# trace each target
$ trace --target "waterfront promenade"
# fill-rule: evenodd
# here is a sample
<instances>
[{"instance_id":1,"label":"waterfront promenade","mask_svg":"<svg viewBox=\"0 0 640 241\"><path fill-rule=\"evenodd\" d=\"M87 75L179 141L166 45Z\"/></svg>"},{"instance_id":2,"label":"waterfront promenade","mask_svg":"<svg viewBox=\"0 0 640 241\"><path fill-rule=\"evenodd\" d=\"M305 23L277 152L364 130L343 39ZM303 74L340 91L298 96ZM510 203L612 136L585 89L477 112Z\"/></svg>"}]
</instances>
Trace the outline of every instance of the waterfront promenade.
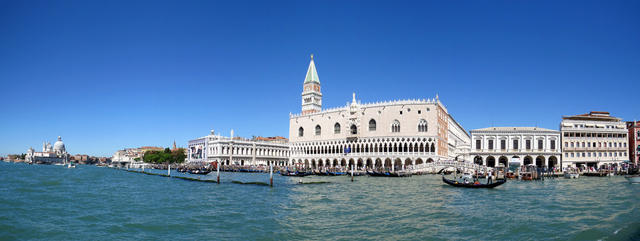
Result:
<instances>
[{"instance_id":1,"label":"waterfront promenade","mask_svg":"<svg viewBox=\"0 0 640 241\"><path fill-rule=\"evenodd\" d=\"M268 174L222 172L221 185L138 174L115 169L80 165L75 170L56 166L0 163L0 182L9 185L0 185L1 239L96 240L168 239L247 240L265 239L286 240L370 239L405 240L542 240L553 239L568 240L629 239L638 235L640 212L636 195L640 190L640 185L630 185L621 177L584 177L577 180L553 179L537 182L511 181L495 190L474 190L453 188L443 184L437 175L414 176L410 178L391 179L362 176L352 182L346 177L304 177L304 181L326 181L330 183L314 185L298 185L298 178L274 176L275 189L256 185L235 185L233 181L250 182L268 180Z\"/></svg>"}]
</instances>

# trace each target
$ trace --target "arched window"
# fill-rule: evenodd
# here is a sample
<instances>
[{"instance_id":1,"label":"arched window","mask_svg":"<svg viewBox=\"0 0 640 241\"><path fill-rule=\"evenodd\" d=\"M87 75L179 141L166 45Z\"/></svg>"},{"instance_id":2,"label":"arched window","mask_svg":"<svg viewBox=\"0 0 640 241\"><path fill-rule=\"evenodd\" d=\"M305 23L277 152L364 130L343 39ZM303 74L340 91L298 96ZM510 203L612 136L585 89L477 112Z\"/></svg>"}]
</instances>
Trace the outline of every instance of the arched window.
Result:
<instances>
[{"instance_id":1,"label":"arched window","mask_svg":"<svg viewBox=\"0 0 640 241\"><path fill-rule=\"evenodd\" d=\"M320 125L316 125L315 130L315 135L320 135L321 133L321 129Z\"/></svg>"},{"instance_id":2,"label":"arched window","mask_svg":"<svg viewBox=\"0 0 640 241\"><path fill-rule=\"evenodd\" d=\"M334 128L334 134L339 134L341 131L341 127L339 123L335 123Z\"/></svg>"},{"instance_id":3,"label":"arched window","mask_svg":"<svg viewBox=\"0 0 640 241\"><path fill-rule=\"evenodd\" d=\"M369 122L369 131L375 131L376 129L376 121L373 119L372 118Z\"/></svg>"},{"instance_id":4,"label":"arched window","mask_svg":"<svg viewBox=\"0 0 640 241\"><path fill-rule=\"evenodd\" d=\"M418 131L421 132L427 132L428 128L427 130L427 121L423 119L422 118L419 122L418 127Z\"/></svg>"},{"instance_id":5,"label":"arched window","mask_svg":"<svg viewBox=\"0 0 640 241\"><path fill-rule=\"evenodd\" d=\"M350 130L351 130L351 134L357 134L357 129L356 125L351 125Z\"/></svg>"},{"instance_id":6,"label":"arched window","mask_svg":"<svg viewBox=\"0 0 640 241\"><path fill-rule=\"evenodd\" d=\"M398 120L394 120L394 122L392 124L392 132L400 132L400 122Z\"/></svg>"},{"instance_id":7,"label":"arched window","mask_svg":"<svg viewBox=\"0 0 640 241\"><path fill-rule=\"evenodd\" d=\"M300 136L301 138L304 134L304 130L301 126L298 131L299 138Z\"/></svg>"}]
</instances>

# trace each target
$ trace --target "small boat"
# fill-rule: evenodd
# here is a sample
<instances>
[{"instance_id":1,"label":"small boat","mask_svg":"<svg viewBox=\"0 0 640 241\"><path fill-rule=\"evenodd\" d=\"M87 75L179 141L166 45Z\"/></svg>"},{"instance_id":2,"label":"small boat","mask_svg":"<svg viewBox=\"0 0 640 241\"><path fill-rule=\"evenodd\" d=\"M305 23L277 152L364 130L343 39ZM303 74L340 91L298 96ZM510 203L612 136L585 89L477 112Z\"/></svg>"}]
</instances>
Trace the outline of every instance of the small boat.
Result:
<instances>
[{"instance_id":1,"label":"small boat","mask_svg":"<svg viewBox=\"0 0 640 241\"><path fill-rule=\"evenodd\" d=\"M211 171L204 169L197 169L193 170L189 170L188 172L191 174L205 175L211 172Z\"/></svg>"},{"instance_id":2,"label":"small boat","mask_svg":"<svg viewBox=\"0 0 640 241\"><path fill-rule=\"evenodd\" d=\"M328 172L324 171L319 171L317 170L313 172L315 174L313 175L322 176L328 176L329 174Z\"/></svg>"},{"instance_id":3,"label":"small boat","mask_svg":"<svg viewBox=\"0 0 640 241\"><path fill-rule=\"evenodd\" d=\"M372 172L368 172L366 173L370 176L379 177L389 177L390 175L390 173L388 172L384 172L370 171Z\"/></svg>"},{"instance_id":4,"label":"small boat","mask_svg":"<svg viewBox=\"0 0 640 241\"><path fill-rule=\"evenodd\" d=\"M314 174L313 173L309 172L297 172L299 171L291 172L285 172L287 171L279 173L283 176L291 176L302 177L310 175Z\"/></svg>"},{"instance_id":5,"label":"small boat","mask_svg":"<svg viewBox=\"0 0 640 241\"><path fill-rule=\"evenodd\" d=\"M344 172L328 172L328 175L331 176L337 176L346 175L346 173Z\"/></svg>"},{"instance_id":6,"label":"small boat","mask_svg":"<svg viewBox=\"0 0 640 241\"><path fill-rule=\"evenodd\" d=\"M505 176L507 177L505 178L513 179L517 178L516 177L515 173L510 171L508 172L507 172Z\"/></svg>"},{"instance_id":7,"label":"small boat","mask_svg":"<svg viewBox=\"0 0 640 241\"><path fill-rule=\"evenodd\" d=\"M571 173L565 172L564 174L564 178L569 179L576 179L580 176L579 175L578 173Z\"/></svg>"},{"instance_id":8,"label":"small boat","mask_svg":"<svg viewBox=\"0 0 640 241\"><path fill-rule=\"evenodd\" d=\"M361 171L355 171L354 173L353 171L353 176L362 176L366 175L366 173ZM351 172L349 172L349 175L351 175Z\"/></svg>"},{"instance_id":9,"label":"small boat","mask_svg":"<svg viewBox=\"0 0 640 241\"><path fill-rule=\"evenodd\" d=\"M448 179L443 176L442 179L446 184L457 187L474 188L493 188L503 184L506 183L506 179L500 179L495 182L487 184L483 184L478 182L474 183L470 182L471 183L461 183L457 181Z\"/></svg>"},{"instance_id":10,"label":"small boat","mask_svg":"<svg viewBox=\"0 0 640 241\"><path fill-rule=\"evenodd\" d=\"M533 178L532 173L528 172L524 172L520 173L520 178L521 180L525 180L529 181L534 179Z\"/></svg>"},{"instance_id":11,"label":"small boat","mask_svg":"<svg viewBox=\"0 0 640 241\"><path fill-rule=\"evenodd\" d=\"M393 172L388 174L390 175L388 176L393 177L410 177L413 175L409 172Z\"/></svg>"},{"instance_id":12,"label":"small boat","mask_svg":"<svg viewBox=\"0 0 640 241\"><path fill-rule=\"evenodd\" d=\"M579 178L579 172L574 168L568 168L564 173L564 177L567 179L575 179Z\"/></svg>"},{"instance_id":13,"label":"small boat","mask_svg":"<svg viewBox=\"0 0 640 241\"><path fill-rule=\"evenodd\" d=\"M76 165L72 163L69 163L67 166L67 168L76 168Z\"/></svg>"},{"instance_id":14,"label":"small boat","mask_svg":"<svg viewBox=\"0 0 640 241\"><path fill-rule=\"evenodd\" d=\"M626 174L625 179L631 183L640 183L640 175L627 175Z\"/></svg>"}]
</instances>

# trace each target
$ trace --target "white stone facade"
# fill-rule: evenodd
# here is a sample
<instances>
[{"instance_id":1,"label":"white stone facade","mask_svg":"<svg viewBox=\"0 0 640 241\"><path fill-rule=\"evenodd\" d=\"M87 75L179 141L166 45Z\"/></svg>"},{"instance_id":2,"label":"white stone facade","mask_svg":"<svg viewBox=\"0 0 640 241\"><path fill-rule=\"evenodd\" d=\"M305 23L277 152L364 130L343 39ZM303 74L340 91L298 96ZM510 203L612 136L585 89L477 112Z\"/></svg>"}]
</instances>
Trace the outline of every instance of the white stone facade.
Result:
<instances>
[{"instance_id":1,"label":"white stone facade","mask_svg":"<svg viewBox=\"0 0 640 241\"><path fill-rule=\"evenodd\" d=\"M116 151L113 155L111 159L111 164L115 166L123 167L127 167L138 168L143 166L147 166L149 164L144 163L142 159L146 151L152 151L150 150L160 151L164 149L160 147L141 147L139 148L124 148L126 149Z\"/></svg>"},{"instance_id":2,"label":"white stone facade","mask_svg":"<svg viewBox=\"0 0 640 241\"><path fill-rule=\"evenodd\" d=\"M599 166L603 164L609 164L618 163L629 159L628 150L628 132L625 122L622 122L620 118L613 117L607 112L591 112L588 114L584 114L572 116L564 116L561 125L563 152L562 162L564 166L569 166L578 167L583 165L590 166Z\"/></svg>"},{"instance_id":3,"label":"white stone facade","mask_svg":"<svg viewBox=\"0 0 640 241\"><path fill-rule=\"evenodd\" d=\"M359 168L388 167L392 168L423 163L441 159L453 159L457 155L464 155L465 144L468 151L470 137L466 132L449 114L438 98L417 100L405 100L371 103L364 104L357 101L354 93L352 101L344 107L308 112L303 101L302 114L290 114L289 137L291 149L291 154L288 165L299 165L314 168L324 166L347 166L354 165ZM309 85L306 79L304 86Z\"/></svg>"},{"instance_id":4,"label":"white stone facade","mask_svg":"<svg viewBox=\"0 0 640 241\"><path fill-rule=\"evenodd\" d=\"M29 163L40 163L44 164L65 163L68 161L70 155L67 153L66 148L59 135L58 138L52 147L51 142L43 142L42 152L36 152L31 146L27 151L25 159Z\"/></svg>"},{"instance_id":5,"label":"white stone facade","mask_svg":"<svg viewBox=\"0 0 640 241\"><path fill-rule=\"evenodd\" d=\"M455 159L468 161L473 160L470 158L471 144L471 138L469 133L458 123L452 118L454 117L449 116L448 120L448 136L448 146L449 150L448 152L450 159Z\"/></svg>"},{"instance_id":6,"label":"white stone facade","mask_svg":"<svg viewBox=\"0 0 640 241\"><path fill-rule=\"evenodd\" d=\"M279 166L286 165L289 155L289 148L288 143L247 140L240 138L233 138L233 130L230 138L219 135L217 135L212 131L210 135L195 139L188 142L188 152L187 161L191 163L200 162L219 162L223 165L250 165L254 166L263 165L274 165Z\"/></svg>"},{"instance_id":7,"label":"white stone facade","mask_svg":"<svg viewBox=\"0 0 640 241\"><path fill-rule=\"evenodd\" d=\"M471 153L474 163L493 167L501 163L505 166L513 165L515 162L519 165L527 165L531 164L539 167L556 168L560 168L561 152L560 140L560 131L534 127L490 127L489 128L470 130L472 143Z\"/></svg>"},{"instance_id":8,"label":"white stone facade","mask_svg":"<svg viewBox=\"0 0 640 241\"><path fill-rule=\"evenodd\" d=\"M114 153L111 159L113 165L124 166L128 166L132 164L133 163L142 163L142 161L141 160L136 162L134 158L142 158L142 152L137 152L135 148L133 148L129 149L119 150Z\"/></svg>"}]
</instances>

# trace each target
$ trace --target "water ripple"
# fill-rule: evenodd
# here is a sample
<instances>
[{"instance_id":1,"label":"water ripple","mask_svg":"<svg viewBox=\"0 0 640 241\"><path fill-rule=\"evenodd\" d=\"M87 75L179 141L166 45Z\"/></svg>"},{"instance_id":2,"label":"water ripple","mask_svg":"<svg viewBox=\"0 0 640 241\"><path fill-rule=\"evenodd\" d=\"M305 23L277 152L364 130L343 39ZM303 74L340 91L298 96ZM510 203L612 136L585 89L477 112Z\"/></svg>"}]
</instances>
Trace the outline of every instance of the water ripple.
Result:
<instances>
[{"instance_id":1,"label":"water ripple","mask_svg":"<svg viewBox=\"0 0 640 241\"><path fill-rule=\"evenodd\" d=\"M417 176L409 178L391 178L357 177L353 183L346 177L305 177L304 181L327 181L331 183L314 185L296 185L298 178L274 177L275 188L231 184L233 180L245 182L268 182L267 174L222 173L222 184L202 183L125 172L118 170L79 165L75 170L54 166L35 166L0 163L0 240L11 239L81 240L190 239L255 240L354 240L494 240L627 240L640 237L638 201L640 185L629 185L622 177L600 178L581 177L577 180L553 179L537 182L524 182L512 181L494 190L471 190L454 188L442 184L439 176ZM215 179L214 174L198 178Z\"/></svg>"}]
</instances>

